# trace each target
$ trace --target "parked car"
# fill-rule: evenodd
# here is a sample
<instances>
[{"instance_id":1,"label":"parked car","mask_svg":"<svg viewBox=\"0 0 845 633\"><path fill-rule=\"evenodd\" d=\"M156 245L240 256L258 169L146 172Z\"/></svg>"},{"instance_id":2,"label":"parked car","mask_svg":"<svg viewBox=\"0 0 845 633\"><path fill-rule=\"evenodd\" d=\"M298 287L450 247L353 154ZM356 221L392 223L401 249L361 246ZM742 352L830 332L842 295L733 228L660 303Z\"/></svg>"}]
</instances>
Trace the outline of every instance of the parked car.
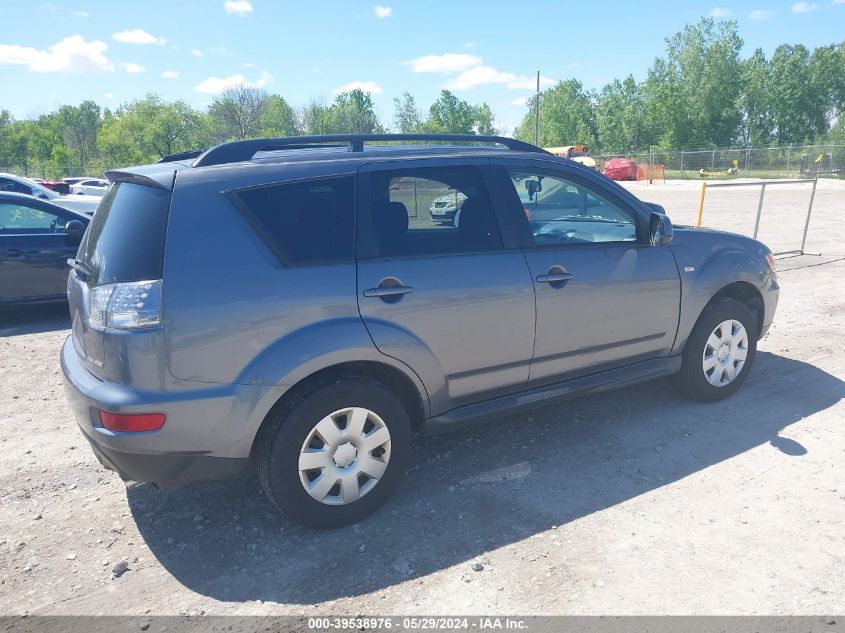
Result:
<instances>
[{"instance_id":1,"label":"parked car","mask_svg":"<svg viewBox=\"0 0 845 633\"><path fill-rule=\"evenodd\" d=\"M70 186L63 181L42 181L38 183L42 185L42 186L51 190L61 195L66 195L70 193Z\"/></svg>"},{"instance_id":2,"label":"parked car","mask_svg":"<svg viewBox=\"0 0 845 633\"><path fill-rule=\"evenodd\" d=\"M74 184L70 185L70 193L80 195L88 195L100 197L104 195L110 185L109 181L98 179L89 179L80 181Z\"/></svg>"},{"instance_id":3,"label":"parked car","mask_svg":"<svg viewBox=\"0 0 845 633\"><path fill-rule=\"evenodd\" d=\"M85 176L77 176L73 177L66 177L61 180L66 183L70 186L70 185L74 185L82 181L87 180L101 180L97 177Z\"/></svg>"},{"instance_id":4,"label":"parked car","mask_svg":"<svg viewBox=\"0 0 845 633\"><path fill-rule=\"evenodd\" d=\"M671 375L686 395L707 402L733 395L751 371L757 343L772 323L779 293L772 254L763 243L731 233L674 227L661 208L644 202L597 172L512 138L454 135L378 134L247 140L223 144L201 154L106 173L112 184L82 242L67 285L73 328L60 353L68 396L84 436L103 465L129 480L166 484L232 476L253 465L270 500L301 523L326 529L357 521L379 507L396 488L411 459L412 430L446 430L560 397L591 393ZM463 194L459 227L443 227L424 217L409 225L405 183L419 179L446 195ZM368 141L438 141L437 145L367 145Z\"/></svg>"},{"instance_id":5,"label":"parked car","mask_svg":"<svg viewBox=\"0 0 845 633\"><path fill-rule=\"evenodd\" d=\"M68 273L67 259L75 256L83 234L90 220L89 216L60 206L48 201L25 194L9 192L0 192L0 305L19 302L66 300Z\"/></svg>"},{"instance_id":6,"label":"parked car","mask_svg":"<svg viewBox=\"0 0 845 633\"><path fill-rule=\"evenodd\" d=\"M440 224L452 224L457 213L466 199L466 195L462 192L455 191L438 197L432 203L429 212L431 220Z\"/></svg>"},{"instance_id":7,"label":"parked car","mask_svg":"<svg viewBox=\"0 0 845 633\"><path fill-rule=\"evenodd\" d=\"M90 196L64 196L41 185L32 180L10 174L0 173L0 192L13 192L20 193L51 201L66 208L92 215L100 201L100 197Z\"/></svg>"}]
</instances>

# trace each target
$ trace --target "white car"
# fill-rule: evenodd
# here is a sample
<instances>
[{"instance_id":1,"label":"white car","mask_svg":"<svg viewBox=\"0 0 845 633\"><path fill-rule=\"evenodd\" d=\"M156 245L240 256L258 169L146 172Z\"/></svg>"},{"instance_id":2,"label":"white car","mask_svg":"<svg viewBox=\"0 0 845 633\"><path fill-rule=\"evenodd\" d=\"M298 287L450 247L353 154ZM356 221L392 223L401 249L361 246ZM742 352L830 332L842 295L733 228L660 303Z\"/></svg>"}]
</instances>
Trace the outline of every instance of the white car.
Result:
<instances>
[{"instance_id":1,"label":"white car","mask_svg":"<svg viewBox=\"0 0 845 633\"><path fill-rule=\"evenodd\" d=\"M84 195L103 196L107 191L110 184L108 181L99 179L87 179L70 185L70 190L71 194Z\"/></svg>"},{"instance_id":2,"label":"white car","mask_svg":"<svg viewBox=\"0 0 845 633\"><path fill-rule=\"evenodd\" d=\"M80 195L62 195L45 187L30 179L6 173L0 173L0 191L11 191L34 196L45 200L49 200L56 204L72 210L92 215L100 202L100 196Z\"/></svg>"}]
</instances>

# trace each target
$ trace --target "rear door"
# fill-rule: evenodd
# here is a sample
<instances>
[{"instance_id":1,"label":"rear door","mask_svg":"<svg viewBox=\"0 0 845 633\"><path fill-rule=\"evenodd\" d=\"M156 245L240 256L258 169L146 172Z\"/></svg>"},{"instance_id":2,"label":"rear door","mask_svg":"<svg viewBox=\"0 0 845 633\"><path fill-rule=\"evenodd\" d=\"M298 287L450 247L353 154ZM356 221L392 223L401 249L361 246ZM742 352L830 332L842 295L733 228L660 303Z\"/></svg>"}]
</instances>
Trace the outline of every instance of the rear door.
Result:
<instances>
[{"instance_id":1,"label":"rear door","mask_svg":"<svg viewBox=\"0 0 845 633\"><path fill-rule=\"evenodd\" d=\"M64 297L67 285L68 269L66 260L76 254L79 244L79 238L65 233L65 224L76 216L55 211L41 209L36 203L0 201L0 297L4 300L38 300Z\"/></svg>"},{"instance_id":2,"label":"rear door","mask_svg":"<svg viewBox=\"0 0 845 633\"><path fill-rule=\"evenodd\" d=\"M669 354L679 323L680 279L671 249L648 243L648 219L642 210L596 178L575 169L545 161L504 161L499 176L510 184L510 206L523 227L526 241L524 252L535 287L537 306L537 334L530 374L531 382L554 382Z\"/></svg>"},{"instance_id":3,"label":"rear door","mask_svg":"<svg viewBox=\"0 0 845 633\"><path fill-rule=\"evenodd\" d=\"M410 164L364 166L359 173L358 256L358 301L361 315L379 351L402 361L417 372L433 393L429 393L432 414L500 392L518 390L526 384L534 340L534 292L524 257L502 233L480 169L476 164L457 159L449 161L416 161ZM449 198L461 201L459 227L443 221L434 210L434 201Z\"/></svg>"}]
</instances>

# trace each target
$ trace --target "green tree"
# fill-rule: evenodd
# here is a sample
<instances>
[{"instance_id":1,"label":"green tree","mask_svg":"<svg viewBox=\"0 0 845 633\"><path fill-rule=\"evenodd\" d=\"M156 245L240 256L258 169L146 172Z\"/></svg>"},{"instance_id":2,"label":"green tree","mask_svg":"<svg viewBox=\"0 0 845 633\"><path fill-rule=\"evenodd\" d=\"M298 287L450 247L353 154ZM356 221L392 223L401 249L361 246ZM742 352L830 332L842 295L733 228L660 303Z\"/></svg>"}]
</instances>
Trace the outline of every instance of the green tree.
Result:
<instances>
[{"instance_id":1,"label":"green tree","mask_svg":"<svg viewBox=\"0 0 845 633\"><path fill-rule=\"evenodd\" d=\"M813 79L810 68L810 51L802 45L784 45L777 46L771 60L771 84L772 88L769 92L770 114L775 138L779 144L811 142L825 133L828 127L826 113L828 108L823 97Z\"/></svg>"},{"instance_id":2,"label":"green tree","mask_svg":"<svg viewBox=\"0 0 845 633\"><path fill-rule=\"evenodd\" d=\"M426 131L438 133L450 133L473 134L477 123L477 110L467 102L458 98L448 90L442 90L440 96L430 107L428 117L424 125Z\"/></svg>"},{"instance_id":3,"label":"green tree","mask_svg":"<svg viewBox=\"0 0 845 633\"><path fill-rule=\"evenodd\" d=\"M401 97L394 97L394 124L398 132L403 133L418 133L422 131L423 127L421 112L417 107L414 96L408 92L404 92Z\"/></svg>"},{"instance_id":4,"label":"green tree","mask_svg":"<svg viewBox=\"0 0 845 633\"><path fill-rule=\"evenodd\" d=\"M337 95L335 101L329 108L327 114L330 127L333 133L356 133L363 134L376 133L384 131L375 112L371 93L366 93L358 88L348 92Z\"/></svg>"},{"instance_id":5,"label":"green tree","mask_svg":"<svg viewBox=\"0 0 845 633\"><path fill-rule=\"evenodd\" d=\"M219 96L214 99L209 108L209 113L223 139L244 139L258 136L260 132L261 119L268 105L268 95L264 90L245 85L241 85L226 90Z\"/></svg>"},{"instance_id":6,"label":"green tree","mask_svg":"<svg viewBox=\"0 0 845 633\"><path fill-rule=\"evenodd\" d=\"M300 133L299 123L293 109L284 98L279 95L274 94L269 96L264 110L259 119L259 135L266 137L280 137L296 135Z\"/></svg>"},{"instance_id":7,"label":"green tree","mask_svg":"<svg viewBox=\"0 0 845 633\"><path fill-rule=\"evenodd\" d=\"M622 81L615 80L602 89L595 112L598 144L603 151L628 151L641 147L644 140L643 130L644 122L644 100L641 87L630 75Z\"/></svg>"},{"instance_id":8,"label":"green tree","mask_svg":"<svg viewBox=\"0 0 845 633\"><path fill-rule=\"evenodd\" d=\"M474 125L474 131L480 135L495 135L499 132L495 126L495 118L491 109L487 103L482 103L481 105L474 107L475 120Z\"/></svg>"},{"instance_id":9,"label":"green tree","mask_svg":"<svg viewBox=\"0 0 845 633\"><path fill-rule=\"evenodd\" d=\"M595 117L591 94L584 91L582 84L576 80L570 79L561 82L540 94L540 126L539 143L543 147L579 144L595 145L597 138ZM529 111L515 131L514 137L534 143L536 100L529 102Z\"/></svg>"},{"instance_id":10,"label":"green tree","mask_svg":"<svg viewBox=\"0 0 845 633\"><path fill-rule=\"evenodd\" d=\"M96 156L96 140L98 131L101 124L101 111L99 106L91 100L85 100L78 106L61 106L58 111L58 118L61 126L64 143L74 158L74 168L78 170L80 174L84 174L91 159Z\"/></svg>"},{"instance_id":11,"label":"green tree","mask_svg":"<svg viewBox=\"0 0 845 633\"><path fill-rule=\"evenodd\" d=\"M770 143L772 139L772 126L769 108L770 104L770 66L762 50L758 48L743 64L741 80L740 108L742 116L742 121L738 138L742 145L764 146Z\"/></svg>"},{"instance_id":12,"label":"green tree","mask_svg":"<svg viewBox=\"0 0 845 633\"><path fill-rule=\"evenodd\" d=\"M740 52L743 43L735 21L716 22L713 18L703 18L696 24L687 26L680 32L667 39L666 57L655 59L644 85L646 132L649 140L665 147L698 147L730 144L736 138L742 117L739 103L742 66Z\"/></svg>"}]
</instances>

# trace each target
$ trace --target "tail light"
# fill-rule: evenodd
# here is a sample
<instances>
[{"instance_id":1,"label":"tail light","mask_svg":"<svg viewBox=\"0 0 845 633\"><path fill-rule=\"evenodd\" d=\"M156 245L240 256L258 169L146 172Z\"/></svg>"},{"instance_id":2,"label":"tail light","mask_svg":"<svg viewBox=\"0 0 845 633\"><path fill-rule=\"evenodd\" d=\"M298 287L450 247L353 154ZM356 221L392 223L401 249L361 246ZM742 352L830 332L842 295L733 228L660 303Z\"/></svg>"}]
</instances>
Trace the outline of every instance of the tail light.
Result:
<instances>
[{"instance_id":1,"label":"tail light","mask_svg":"<svg viewBox=\"0 0 845 633\"><path fill-rule=\"evenodd\" d=\"M160 327L161 323L161 280L143 281L102 285L90 289L88 295L89 308L88 312L91 325L102 328L136 329Z\"/></svg>"},{"instance_id":2,"label":"tail light","mask_svg":"<svg viewBox=\"0 0 845 633\"><path fill-rule=\"evenodd\" d=\"M115 413L99 410L99 416L100 422L104 428L117 432L138 432L153 431L161 429L165 422L166 418L165 414L160 413L146 414L125 414Z\"/></svg>"}]
</instances>

